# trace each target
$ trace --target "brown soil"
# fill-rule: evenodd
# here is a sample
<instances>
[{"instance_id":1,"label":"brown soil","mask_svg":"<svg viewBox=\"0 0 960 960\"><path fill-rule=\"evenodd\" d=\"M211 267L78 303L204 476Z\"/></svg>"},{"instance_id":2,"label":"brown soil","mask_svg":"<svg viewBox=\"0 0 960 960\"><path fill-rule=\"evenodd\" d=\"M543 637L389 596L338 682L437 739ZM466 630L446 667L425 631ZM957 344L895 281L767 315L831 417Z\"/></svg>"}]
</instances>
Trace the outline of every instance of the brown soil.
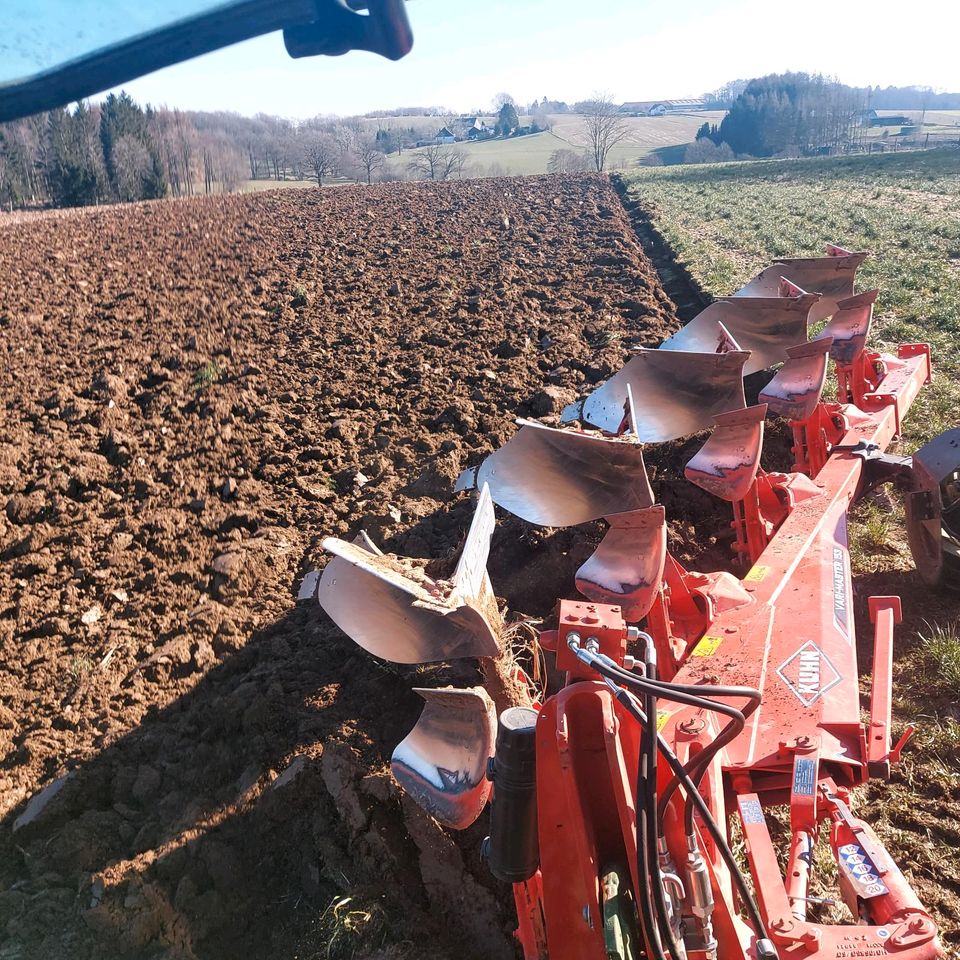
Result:
<instances>
[{"instance_id":1,"label":"brown soil","mask_svg":"<svg viewBox=\"0 0 960 960\"><path fill-rule=\"evenodd\" d=\"M622 364L628 344L656 345L677 323L608 182L587 176L300 192L152 204L5 224L0 240L0 673L0 957L203 957L421 956L512 957L510 900L478 861L483 822L454 841L398 793L385 762L420 710L410 685L469 679L473 666L421 671L383 667L342 637L314 606L294 602L301 575L321 563L320 538L366 530L386 549L417 557L450 557L466 531L471 502L450 495L458 471L509 439L515 415L546 416ZM495 540L490 574L514 610L542 616L572 587L572 574L601 531L542 531L506 520ZM63 787L33 820L30 799L51 782Z\"/></svg>"}]
</instances>

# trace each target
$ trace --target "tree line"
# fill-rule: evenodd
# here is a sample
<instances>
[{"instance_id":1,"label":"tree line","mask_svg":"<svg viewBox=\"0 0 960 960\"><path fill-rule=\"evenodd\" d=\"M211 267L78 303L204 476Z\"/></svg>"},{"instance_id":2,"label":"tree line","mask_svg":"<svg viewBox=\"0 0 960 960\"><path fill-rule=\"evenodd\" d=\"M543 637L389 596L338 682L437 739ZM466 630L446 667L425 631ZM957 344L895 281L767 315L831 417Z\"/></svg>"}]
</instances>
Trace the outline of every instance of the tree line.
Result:
<instances>
[{"instance_id":1,"label":"tree line","mask_svg":"<svg viewBox=\"0 0 960 960\"><path fill-rule=\"evenodd\" d=\"M697 132L693 158L688 157L688 162L700 162L704 159L728 159L734 154L758 157L792 154L805 155L847 144L857 139L864 129L867 100L866 92L817 75L790 73L770 75L751 80L734 100L719 126L704 124ZM717 156L708 156L711 144L718 149L713 151Z\"/></svg>"},{"instance_id":2,"label":"tree line","mask_svg":"<svg viewBox=\"0 0 960 960\"><path fill-rule=\"evenodd\" d=\"M411 147L428 131L399 125L374 131L358 118L346 120L325 117L299 122L263 114L251 118L225 112L210 113L141 107L127 93L110 94L102 104L83 103L0 125L0 205L7 208L48 205L76 206L234 191L246 179L315 179L320 185L334 175L367 182L384 175L386 155Z\"/></svg>"},{"instance_id":3,"label":"tree line","mask_svg":"<svg viewBox=\"0 0 960 960\"><path fill-rule=\"evenodd\" d=\"M874 109L947 109L954 103L960 104L960 94L937 94L926 88L856 88L822 76L803 73L771 74L746 82L733 100L720 125L704 123L697 132L695 143L688 148L685 162L706 162L744 157L765 157L791 155L808 155L845 149L862 142L869 124L869 110ZM718 91L717 100L741 82L737 81L725 91Z\"/></svg>"}]
</instances>

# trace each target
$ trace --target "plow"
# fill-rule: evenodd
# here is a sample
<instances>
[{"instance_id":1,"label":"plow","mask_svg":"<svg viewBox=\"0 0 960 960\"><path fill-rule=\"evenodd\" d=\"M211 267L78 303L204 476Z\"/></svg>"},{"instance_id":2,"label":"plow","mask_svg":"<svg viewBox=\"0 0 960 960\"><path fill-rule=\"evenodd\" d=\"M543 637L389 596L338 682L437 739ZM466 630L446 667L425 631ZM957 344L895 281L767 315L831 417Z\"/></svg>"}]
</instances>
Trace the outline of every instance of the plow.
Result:
<instances>
[{"instance_id":1,"label":"plow","mask_svg":"<svg viewBox=\"0 0 960 960\"><path fill-rule=\"evenodd\" d=\"M477 496L473 521L451 580L432 579L421 562L383 553L362 533L353 543L328 537L323 546L332 556L319 581L318 601L341 629L374 656L405 665L477 657L484 684L469 688L418 689L425 703L417 725L393 752L392 771L399 784L443 825L467 828L490 806L484 857L495 878L512 885L524 960L608 958L890 958L925 960L942 955L937 928L877 835L855 812L852 790L870 778L886 778L913 730L894 741L891 721L893 641L902 610L899 596L870 596L874 673L868 711L861 710L847 525L851 505L881 484L897 485L905 497L908 537L920 576L943 587L956 576L959 430L949 430L906 459L886 453L914 399L932 376L928 346L903 343L891 354L866 347L878 290L854 293L855 274L866 255L830 245L825 256L774 263L736 293L710 305L657 349L639 349L619 372L563 412L559 428L525 420L506 444L460 476L455 490ZM573 577L578 599L562 598L535 644L555 669L549 686L536 681L510 654L502 615L486 569L496 505L529 523L554 528L605 520L607 532ZM644 463L644 447L709 430L709 436L683 469L686 480L732 506L732 572L688 571L670 552L665 508L655 501ZM765 421L774 415L789 422L793 468L787 473L761 467ZM829 898L812 894L811 878L827 856L834 862L836 891L853 922L828 924L815 919ZM787 820L785 849L777 850L769 823L779 810ZM832 360L836 399L823 397Z\"/></svg>"}]
</instances>

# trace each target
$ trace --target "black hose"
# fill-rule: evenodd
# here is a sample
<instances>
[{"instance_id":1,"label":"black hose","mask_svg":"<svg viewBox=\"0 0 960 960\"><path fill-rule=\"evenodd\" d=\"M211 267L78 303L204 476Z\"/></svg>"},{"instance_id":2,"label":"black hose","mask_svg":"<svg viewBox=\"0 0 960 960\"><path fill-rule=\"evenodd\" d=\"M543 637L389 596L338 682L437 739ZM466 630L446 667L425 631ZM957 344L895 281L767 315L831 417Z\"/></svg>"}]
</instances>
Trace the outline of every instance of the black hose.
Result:
<instances>
[{"instance_id":1,"label":"black hose","mask_svg":"<svg viewBox=\"0 0 960 960\"><path fill-rule=\"evenodd\" d=\"M758 708L762 694L754 688L664 683L648 677L640 678L621 667L607 657L599 657L601 664L615 673L622 682L641 691L656 685L663 698L723 714L732 718L711 744L690 760L685 768L698 787L709 764L720 750L734 739L742 730L746 719ZM675 775L661 794L658 806L658 818L662 820L668 803L681 781ZM749 702L743 711L716 703L703 695L744 698ZM685 822L687 835L692 834L693 812L688 802L685 808ZM687 699L685 693L696 700ZM603 673L595 663L594 668Z\"/></svg>"},{"instance_id":2,"label":"black hose","mask_svg":"<svg viewBox=\"0 0 960 960\"><path fill-rule=\"evenodd\" d=\"M655 782L652 786L649 781L647 756L644 749L644 739L647 735L647 725L641 727L641 744L639 753L636 786L636 824L638 884L640 888L637 892L640 911L642 934L645 941L647 957L656 960L666 960L658 933L659 926L653 904L652 891L657 885L654 880L655 874L651 876L648 838L650 806L646 799L655 793Z\"/></svg>"},{"instance_id":3,"label":"black hose","mask_svg":"<svg viewBox=\"0 0 960 960\"><path fill-rule=\"evenodd\" d=\"M645 694L644 707L648 722L642 730L641 743L641 758L645 757L650 786L643 800L648 809L646 819L647 834L646 841L650 875L654 878L654 902L661 939L675 960L679 959L679 952L669 921L669 911L666 903L658 853L658 839L661 832L661 826L658 819L657 798L657 759L658 755L656 733L657 699L655 694ZM656 666L651 656L646 665L647 678L656 680ZM640 806L640 796L637 800L638 810Z\"/></svg>"},{"instance_id":4,"label":"black hose","mask_svg":"<svg viewBox=\"0 0 960 960\"><path fill-rule=\"evenodd\" d=\"M734 881L749 916L751 925L759 939L768 937L759 911L731 850L692 778L660 734L656 734L658 745L679 783L684 786L689 801L694 804L723 859L732 873ZM637 677L619 666L610 666L595 654L587 654L588 662L597 672L613 681L618 681L636 687L646 694L652 691L643 687L665 688L671 685ZM732 712L738 716L731 718L741 731L744 723L743 714L733 708L670 690L666 698L712 710L728 715ZM647 721L642 711L636 707L629 695L625 695L620 701L641 726L646 727ZM656 723L655 715L650 722ZM741 723L736 724L737 717Z\"/></svg>"},{"instance_id":5,"label":"black hose","mask_svg":"<svg viewBox=\"0 0 960 960\"><path fill-rule=\"evenodd\" d=\"M691 800L697 807L706 828L732 875L742 902L749 916L749 922L758 938L767 938L767 933L755 901L725 837L713 817L703 798L696 789L679 760L670 748L662 736L658 734L657 738L659 750L683 785ZM638 723L645 725L647 721L642 711L636 707L629 695L617 698Z\"/></svg>"}]
</instances>

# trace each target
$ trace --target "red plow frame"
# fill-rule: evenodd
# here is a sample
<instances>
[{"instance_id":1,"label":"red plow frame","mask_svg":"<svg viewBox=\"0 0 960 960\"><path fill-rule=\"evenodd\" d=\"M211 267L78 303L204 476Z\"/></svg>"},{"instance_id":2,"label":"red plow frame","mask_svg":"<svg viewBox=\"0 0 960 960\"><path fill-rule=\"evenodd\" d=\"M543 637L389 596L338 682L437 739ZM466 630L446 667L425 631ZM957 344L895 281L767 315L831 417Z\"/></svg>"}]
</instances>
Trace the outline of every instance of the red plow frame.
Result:
<instances>
[{"instance_id":1,"label":"red plow frame","mask_svg":"<svg viewBox=\"0 0 960 960\"><path fill-rule=\"evenodd\" d=\"M873 776L885 776L910 732L891 747L891 668L894 625L901 620L899 597L870 597L869 606L874 627L874 670L869 723L861 724L846 515L862 483L866 461L859 450L886 447L931 371L926 345L904 345L896 357L872 355L870 366L883 363L884 375L877 385L855 382L862 408L820 403L806 421L793 424L808 457L824 464L807 485L790 476L759 475L743 500L735 504L737 538L754 563L738 585L685 572L673 561L647 621L663 677L682 684L751 685L763 690L763 701L702 782L700 790L718 823L732 813L739 822L764 926L782 956L841 958L888 956L917 960L940 955L936 926L870 828L850 812L850 788ZM542 909L546 924L520 923L526 959L604 957L602 872L604 862L636 862L636 836L632 817L638 728L619 706L607 686L585 672L540 710L537 733L542 874L517 895L518 908ZM717 945L702 953L726 958L756 956L756 935L742 919L730 875L709 836L699 836L716 900L712 917ZM810 853L821 825L829 825L829 839L840 869L841 889L860 925L825 925L806 921ZM561 607L559 631L543 635L543 645L558 652L558 667L566 664L567 635L575 628L598 638L600 651L622 665L625 630L614 607L590 605L601 629L566 619L580 612L565 600ZM711 742L718 732L710 713L666 703L656 718L661 734L682 761ZM789 804L792 839L786 879L782 876L763 810L771 804ZM684 864L688 853L677 810L666 821L671 862ZM603 836L596 823L619 824L617 837ZM581 837L579 849L563 837ZM545 926L546 943L533 935ZM820 424L832 425L830 441Z\"/></svg>"},{"instance_id":2,"label":"red plow frame","mask_svg":"<svg viewBox=\"0 0 960 960\"><path fill-rule=\"evenodd\" d=\"M513 885L524 960L735 960L891 958L929 960L942 954L936 926L873 831L851 811L851 790L871 777L886 777L912 731L891 743L893 635L902 615L899 597L869 597L874 665L869 720L862 721L846 515L856 499L880 483L895 482L907 491L908 534L922 577L935 584L960 564L960 533L952 528L960 503L960 430L947 431L909 459L884 454L932 370L926 344L901 345L894 356L865 349L877 290L853 295L854 274L864 256L830 246L827 257L776 263L717 309L708 308L658 350L644 349L592 394L565 409L561 419L585 421L597 430L526 422L505 446L462 474L456 490L480 490L474 519L453 579L433 581L416 562L383 554L367 539L324 542L335 556L320 579L319 600L337 623L368 651L401 664L477 656L486 688L421 690L427 705L415 729L394 751L393 773L409 794L448 827L466 827L491 803L490 832L483 851L494 876ZM565 683L543 699L502 648L502 619L484 566L495 521L493 502L533 524L559 527L605 518L608 532L574 579L585 600L560 600L557 628L539 633ZM708 428L714 432L686 467L685 478L732 505L733 550L744 576L687 571L668 551L665 517L646 475L642 446ZM829 845L852 924L816 922L810 885L817 850ZM773 474L759 467L767 410L788 419L793 439L793 471ZM777 366L754 406L747 406L743 375ZM768 825L776 806L787 811L784 870ZM821 400L830 358L836 366L837 401ZM830 323L809 342L802 314ZM805 279L826 291L809 295L795 281ZM743 841L739 860L731 848L735 836Z\"/></svg>"}]
</instances>

